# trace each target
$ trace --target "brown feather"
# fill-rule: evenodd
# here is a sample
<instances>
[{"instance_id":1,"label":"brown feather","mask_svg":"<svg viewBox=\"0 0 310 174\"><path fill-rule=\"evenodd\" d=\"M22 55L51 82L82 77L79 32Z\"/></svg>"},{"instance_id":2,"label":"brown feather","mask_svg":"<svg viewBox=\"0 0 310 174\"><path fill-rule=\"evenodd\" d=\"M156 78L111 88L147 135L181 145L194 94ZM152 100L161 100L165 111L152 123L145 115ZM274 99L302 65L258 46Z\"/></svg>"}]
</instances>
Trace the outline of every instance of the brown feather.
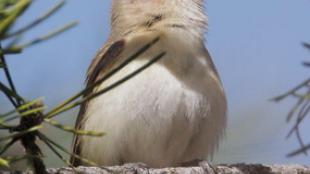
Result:
<instances>
[{"instance_id":1,"label":"brown feather","mask_svg":"<svg viewBox=\"0 0 310 174\"><path fill-rule=\"evenodd\" d=\"M118 56L121 54L124 49L125 45L125 41L124 40L120 40L110 45L108 44L99 51L97 55L93 60L89 68L88 72L88 76L86 82L86 88L97 81L102 75L107 73L109 71L116 61ZM80 110L78 116L76 120L75 127L77 129L83 129L82 124L81 125L83 118L84 120L84 115L87 108L87 102L81 105ZM73 140L73 153L77 155L80 155L80 148L81 144L79 140L79 136L77 135L76 135ZM78 159L72 156L71 155L70 163L74 166L78 166L81 164L81 160ZM88 91L84 96L84 97L89 95L93 91Z\"/></svg>"}]
</instances>

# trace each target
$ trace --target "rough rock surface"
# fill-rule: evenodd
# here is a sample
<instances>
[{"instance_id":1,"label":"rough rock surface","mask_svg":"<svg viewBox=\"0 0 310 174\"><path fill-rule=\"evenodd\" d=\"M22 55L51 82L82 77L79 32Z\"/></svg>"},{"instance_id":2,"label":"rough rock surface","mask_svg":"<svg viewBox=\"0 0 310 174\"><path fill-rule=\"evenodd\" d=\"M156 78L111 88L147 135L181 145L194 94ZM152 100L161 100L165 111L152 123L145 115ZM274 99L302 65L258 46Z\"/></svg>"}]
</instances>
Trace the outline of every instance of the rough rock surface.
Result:
<instances>
[{"instance_id":1,"label":"rough rock surface","mask_svg":"<svg viewBox=\"0 0 310 174\"><path fill-rule=\"evenodd\" d=\"M74 174L78 173L85 174L107 174L114 173L121 174L119 173L132 174L169 174L171 173L176 174L180 173L181 174L310 174L310 166L296 165L273 165L251 164L242 164L224 165L220 165L211 167L206 163L202 163L200 166L194 167L163 168L159 169L149 168L142 164L127 164L123 166L118 166L102 168L98 167L79 167L75 169L69 168L48 169L49 174ZM24 173L22 172L0 172L0 174L13 174ZM32 172L23 172L27 174Z\"/></svg>"}]
</instances>

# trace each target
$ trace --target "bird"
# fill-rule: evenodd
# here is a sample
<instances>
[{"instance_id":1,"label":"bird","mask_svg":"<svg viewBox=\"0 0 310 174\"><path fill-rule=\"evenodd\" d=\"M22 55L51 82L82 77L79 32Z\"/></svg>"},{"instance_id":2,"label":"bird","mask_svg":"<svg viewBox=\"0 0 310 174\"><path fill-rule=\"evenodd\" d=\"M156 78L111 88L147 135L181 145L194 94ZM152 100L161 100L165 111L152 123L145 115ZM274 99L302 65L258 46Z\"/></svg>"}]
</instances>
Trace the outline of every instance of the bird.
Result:
<instances>
[{"instance_id":1,"label":"bird","mask_svg":"<svg viewBox=\"0 0 310 174\"><path fill-rule=\"evenodd\" d=\"M225 135L225 131L227 119L227 102L224 89L220 77L205 45L205 34L207 30L208 18L205 12L204 0L111 0L111 21L110 35L89 66L86 81L86 86L91 86L128 58L147 43L157 41L154 45L111 77L100 84L83 97L93 94L111 85L145 64L155 55L161 52L165 53L162 58L141 72L112 90L82 104L76 122L76 129L83 130L105 132L106 136L96 137L76 135L73 140L73 144L71 162L74 166L89 165L76 156L78 155L101 166L107 166L122 165L128 163L143 163L150 167L170 167L179 166L198 159L211 159L218 148L219 144Z\"/></svg>"}]
</instances>

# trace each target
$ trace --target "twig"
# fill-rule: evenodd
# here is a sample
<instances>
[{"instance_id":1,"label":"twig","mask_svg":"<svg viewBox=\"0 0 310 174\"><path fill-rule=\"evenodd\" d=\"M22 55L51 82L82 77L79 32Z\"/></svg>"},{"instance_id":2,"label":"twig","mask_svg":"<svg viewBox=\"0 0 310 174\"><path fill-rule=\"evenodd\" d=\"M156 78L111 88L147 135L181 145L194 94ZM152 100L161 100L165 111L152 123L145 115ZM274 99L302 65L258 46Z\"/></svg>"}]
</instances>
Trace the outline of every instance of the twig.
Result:
<instances>
[{"instance_id":1,"label":"twig","mask_svg":"<svg viewBox=\"0 0 310 174\"><path fill-rule=\"evenodd\" d=\"M0 24L0 39L3 36L8 29L15 21L19 15L23 13L26 8L28 7L31 2L31 0L19 0L12 8L12 10L9 16L4 19Z\"/></svg>"},{"instance_id":2,"label":"twig","mask_svg":"<svg viewBox=\"0 0 310 174\"><path fill-rule=\"evenodd\" d=\"M17 142L18 139L14 138L16 139L12 139L6 144L4 146L1 150L0 152L0 156L3 155L4 152L9 148L16 142Z\"/></svg>"},{"instance_id":3,"label":"twig","mask_svg":"<svg viewBox=\"0 0 310 174\"><path fill-rule=\"evenodd\" d=\"M23 49L27 47L31 46L35 44L37 44L50 39L76 26L79 23L76 21L72 21L74 22L71 22L58 29L55 30L47 34L34 39L26 43L22 44L18 46L12 47L12 49L18 50Z\"/></svg>"},{"instance_id":4,"label":"twig","mask_svg":"<svg viewBox=\"0 0 310 174\"><path fill-rule=\"evenodd\" d=\"M10 167L9 162L9 161L0 157L0 166L3 167L9 168Z\"/></svg>"},{"instance_id":5,"label":"twig","mask_svg":"<svg viewBox=\"0 0 310 174\"><path fill-rule=\"evenodd\" d=\"M21 35L23 33L36 26L47 19L48 18L57 12L65 3L65 1L63 0L57 4L42 15L40 16L35 20L27 25L12 33L8 34L3 37L3 39L6 39L17 35Z\"/></svg>"},{"instance_id":6,"label":"twig","mask_svg":"<svg viewBox=\"0 0 310 174\"><path fill-rule=\"evenodd\" d=\"M43 141L49 142L50 143L56 147L60 150L69 155L74 156L74 157L79 159L85 163L92 166L98 166L97 164L93 162L78 155L70 153L68 150L57 143L49 138L43 134L42 133L38 133L38 137Z\"/></svg>"},{"instance_id":7,"label":"twig","mask_svg":"<svg viewBox=\"0 0 310 174\"><path fill-rule=\"evenodd\" d=\"M5 124L0 121L0 129L11 130L15 128L17 127L15 126L13 126Z\"/></svg>"},{"instance_id":8,"label":"twig","mask_svg":"<svg viewBox=\"0 0 310 174\"><path fill-rule=\"evenodd\" d=\"M33 114L35 114L42 111L47 107L43 106L41 107L35 108L27 110L26 111L19 114L20 115L13 116L4 120L4 122L9 122L22 117L31 116Z\"/></svg>"},{"instance_id":9,"label":"twig","mask_svg":"<svg viewBox=\"0 0 310 174\"><path fill-rule=\"evenodd\" d=\"M85 89L79 92L75 95L66 100L62 103L57 106L46 114L47 116L48 119L49 117L49 116L61 109L65 106L69 104L80 97L87 93L87 92L92 90L103 82L111 77L117 72L122 69L126 66L132 61L139 57L142 54L149 49L155 44L159 41L159 37L157 37L150 42L146 44L142 47L136 52L128 58L121 64L106 75L97 81L93 84L90 85Z\"/></svg>"},{"instance_id":10,"label":"twig","mask_svg":"<svg viewBox=\"0 0 310 174\"><path fill-rule=\"evenodd\" d=\"M43 110L47 107L43 105L41 101L41 98L31 101L26 103L18 107L18 108L1 115L0 114L0 119L5 119L1 122L7 122L23 117L28 116L35 113L43 111ZM12 116L11 115L15 113L18 112L18 115ZM10 118L7 118L8 117Z\"/></svg>"},{"instance_id":11,"label":"twig","mask_svg":"<svg viewBox=\"0 0 310 174\"><path fill-rule=\"evenodd\" d=\"M12 110L6 113L2 114L0 114L0 118L2 119L7 117L15 113L16 113L16 109L15 109L13 110Z\"/></svg>"},{"instance_id":12,"label":"twig","mask_svg":"<svg viewBox=\"0 0 310 174\"><path fill-rule=\"evenodd\" d=\"M29 159L38 158L37 156L33 156L29 155L26 154L26 155L11 157L9 157L7 158L10 163L11 164L17 162L21 160Z\"/></svg>"},{"instance_id":13,"label":"twig","mask_svg":"<svg viewBox=\"0 0 310 174\"><path fill-rule=\"evenodd\" d=\"M0 91L4 93L15 107L15 110L11 111L0 116L0 129L7 129L11 134L4 137L0 137L0 141L11 140L7 143L6 143L0 151L1 154L14 144L16 141L20 141L25 149L27 155L14 158L10 158L11 162L30 157L29 160L31 163L36 174L47 174L45 165L41 159L42 153L39 147L36 143L36 139L39 133L38 129L40 129L44 120L43 115L43 109L46 107L36 101L27 102L18 94L13 82L8 66L4 57L4 54L20 53L25 48L49 39L54 37L66 31L75 26L78 22L71 22L64 26L53 31L22 44L18 45L18 38L12 41L6 49L2 49L0 44L0 68L4 70L6 76L8 81L8 86L1 82L0 83ZM63 0L32 22L16 31L8 34L7 32L10 27L24 11L32 1L30 0L18 0L11 7L5 8L4 6L0 9L2 17L0 23L0 40L9 38L15 36L19 36L44 21L49 17L56 12L63 6L65 1ZM21 117L19 125L15 126L11 126L4 123L15 119ZM1 158L0 163L5 165L5 160ZM16 113L16 115L12 114Z\"/></svg>"},{"instance_id":14,"label":"twig","mask_svg":"<svg viewBox=\"0 0 310 174\"><path fill-rule=\"evenodd\" d=\"M310 50L310 44L305 42L303 42L302 45L306 48Z\"/></svg>"},{"instance_id":15,"label":"twig","mask_svg":"<svg viewBox=\"0 0 310 174\"><path fill-rule=\"evenodd\" d=\"M287 136L287 138L291 137L294 132L296 136L300 146L299 150L293 152L287 155L290 157L293 156L297 154L303 153L307 156L307 151L308 149L303 140L301 136L300 129L300 125L310 112L310 78L309 78L284 94L273 99L273 100L277 102L281 101L290 96L293 96L298 98L297 102L292 108L288 114L287 119L288 122L296 115L297 118L292 128L289 132ZM298 94L298 92L303 88L308 88L308 92L307 90L304 94Z\"/></svg>"},{"instance_id":16,"label":"twig","mask_svg":"<svg viewBox=\"0 0 310 174\"><path fill-rule=\"evenodd\" d=\"M288 157L292 157L300 154L306 152L304 151L308 151L310 148L310 144L306 145L304 147L292 152L287 155Z\"/></svg>"},{"instance_id":17,"label":"twig","mask_svg":"<svg viewBox=\"0 0 310 174\"><path fill-rule=\"evenodd\" d=\"M310 67L310 62L303 62L303 65L307 67Z\"/></svg>"},{"instance_id":18,"label":"twig","mask_svg":"<svg viewBox=\"0 0 310 174\"><path fill-rule=\"evenodd\" d=\"M0 138L0 142L3 141L10 139L19 138L23 135L25 135L32 132L36 131L42 128L42 126L40 125L38 126L36 126L24 131L19 132L15 133L12 134L7 136L3 137Z\"/></svg>"},{"instance_id":19,"label":"twig","mask_svg":"<svg viewBox=\"0 0 310 174\"><path fill-rule=\"evenodd\" d=\"M101 137L105 135L105 133L103 132L99 132L83 130L79 130L72 128L68 126L64 126L64 125L54 120L49 119L45 118L44 120L51 125L64 131L72 133L78 135L90 136L97 137Z\"/></svg>"},{"instance_id":20,"label":"twig","mask_svg":"<svg viewBox=\"0 0 310 174\"><path fill-rule=\"evenodd\" d=\"M13 46L11 47L6 49L0 50L0 54L8 55L9 54L16 54L21 53L23 48L15 46ZM2 62L0 62L2 67L3 67Z\"/></svg>"},{"instance_id":21,"label":"twig","mask_svg":"<svg viewBox=\"0 0 310 174\"><path fill-rule=\"evenodd\" d=\"M88 96L87 96L79 101L75 102L72 104L66 106L54 112L49 115L46 115L46 118L50 118L55 117L55 116L67 111L78 106L82 104L111 90L117 87L127 81L141 72L150 66L161 58L167 53L163 52L153 58L146 64L141 67L130 74L121 79L109 86L99 91Z\"/></svg>"},{"instance_id":22,"label":"twig","mask_svg":"<svg viewBox=\"0 0 310 174\"><path fill-rule=\"evenodd\" d=\"M10 73L5 59L3 54L0 54L0 59L2 63L5 74L6 77L9 83L11 89L16 95L17 93L16 89L15 87ZM21 104L22 102L22 101L17 99L15 104L15 102L12 102L12 103L16 108L16 106ZM0 42L0 50L2 50L2 47Z\"/></svg>"},{"instance_id":23,"label":"twig","mask_svg":"<svg viewBox=\"0 0 310 174\"><path fill-rule=\"evenodd\" d=\"M310 83L310 78L306 80L300 84L289 91L285 93L284 94L279 96L272 99L273 101L278 102L289 96L294 93L300 89L304 87L308 84Z\"/></svg>"},{"instance_id":24,"label":"twig","mask_svg":"<svg viewBox=\"0 0 310 174\"><path fill-rule=\"evenodd\" d=\"M4 93L9 99L13 97L14 98L17 100L25 101L24 100L22 97L15 93L10 89L2 83L0 81L0 91ZM18 104L16 108L19 107Z\"/></svg>"},{"instance_id":25,"label":"twig","mask_svg":"<svg viewBox=\"0 0 310 174\"><path fill-rule=\"evenodd\" d=\"M46 167L42 159L40 158L42 155L41 149L39 147L35 142L36 140L36 136L38 133L39 132L35 132L35 134L28 134L24 136L21 138L21 142L25 149L27 154L28 154L32 156L37 156L37 158L33 158L29 160L29 161L33 167L35 174L47 174Z\"/></svg>"},{"instance_id":26,"label":"twig","mask_svg":"<svg viewBox=\"0 0 310 174\"><path fill-rule=\"evenodd\" d=\"M71 167L72 167L72 166L69 161L62 156L48 141L41 136L41 134L38 135L39 139L41 139L41 141L43 141L56 155L57 156L66 164Z\"/></svg>"}]
</instances>

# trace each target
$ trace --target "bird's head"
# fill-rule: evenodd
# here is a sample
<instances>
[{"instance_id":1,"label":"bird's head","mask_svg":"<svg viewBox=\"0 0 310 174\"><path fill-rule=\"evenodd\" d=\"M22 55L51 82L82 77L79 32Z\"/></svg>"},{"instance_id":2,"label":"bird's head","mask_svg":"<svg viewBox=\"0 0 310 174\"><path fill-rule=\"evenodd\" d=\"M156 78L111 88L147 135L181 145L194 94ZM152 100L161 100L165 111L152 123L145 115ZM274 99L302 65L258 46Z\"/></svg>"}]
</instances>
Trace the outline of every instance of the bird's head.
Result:
<instances>
[{"instance_id":1,"label":"bird's head","mask_svg":"<svg viewBox=\"0 0 310 174\"><path fill-rule=\"evenodd\" d=\"M190 28L197 31L196 32L203 35L207 24L207 18L204 12L203 3L204 0L112 0L112 12L111 21L112 31L119 33L126 32L126 30L136 27L144 26L151 27L155 26L159 27L168 26L168 25L181 28L181 27L185 27Z\"/></svg>"}]
</instances>

